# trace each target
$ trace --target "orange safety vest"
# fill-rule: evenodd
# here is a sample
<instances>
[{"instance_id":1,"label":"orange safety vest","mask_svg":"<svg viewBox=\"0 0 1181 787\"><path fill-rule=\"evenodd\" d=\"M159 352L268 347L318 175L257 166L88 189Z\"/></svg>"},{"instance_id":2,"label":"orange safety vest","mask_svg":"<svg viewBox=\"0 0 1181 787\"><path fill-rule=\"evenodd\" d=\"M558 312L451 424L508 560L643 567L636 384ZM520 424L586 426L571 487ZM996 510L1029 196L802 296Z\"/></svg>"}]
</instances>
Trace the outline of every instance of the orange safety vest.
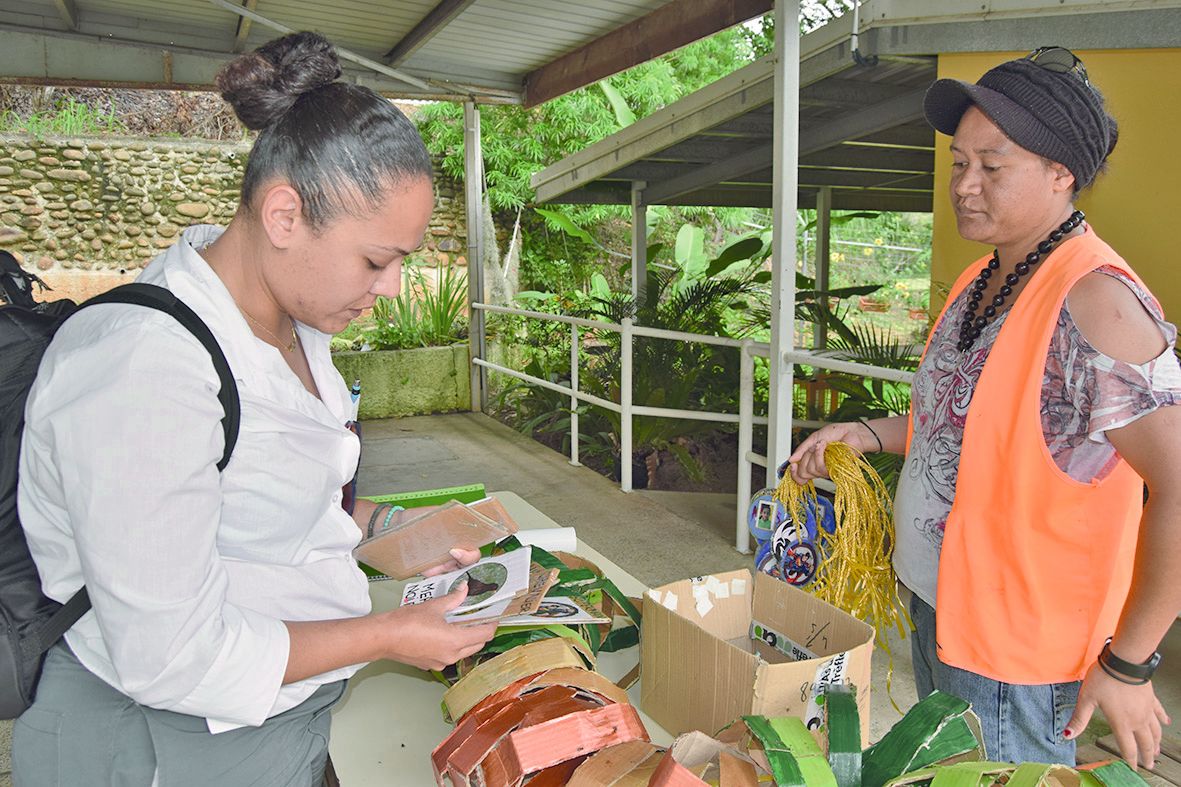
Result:
<instances>
[{"instance_id":1,"label":"orange safety vest","mask_svg":"<svg viewBox=\"0 0 1181 787\"><path fill-rule=\"evenodd\" d=\"M967 412L954 499L942 543L937 590L937 647L940 661L1006 683L1041 684L1081 680L1108 638L1113 633L1129 589L1143 498L1143 481L1122 458L1105 479L1082 484L1059 470L1045 442L1040 417L1042 385L1048 348L1067 292L1080 278L1102 266L1115 267L1140 282L1123 259L1088 227L1084 235L1067 239L1044 260L1012 306L987 357ZM962 274L951 290L943 311L989 261L986 255ZM913 422L908 429L908 447L913 433Z\"/></svg>"}]
</instances>

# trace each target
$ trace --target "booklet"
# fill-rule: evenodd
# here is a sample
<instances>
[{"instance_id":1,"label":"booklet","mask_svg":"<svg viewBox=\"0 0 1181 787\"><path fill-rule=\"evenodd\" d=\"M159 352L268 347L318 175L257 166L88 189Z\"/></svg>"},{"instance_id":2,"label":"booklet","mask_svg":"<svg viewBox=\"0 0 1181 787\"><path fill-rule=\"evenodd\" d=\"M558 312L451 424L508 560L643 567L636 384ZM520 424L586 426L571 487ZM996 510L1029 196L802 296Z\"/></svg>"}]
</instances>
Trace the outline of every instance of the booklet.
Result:
<instances>
[{"instance_id":1,"label":"booklet","mask_svg":"<svg viewBox=\"0 0 1181 787\"><path fill-rule=\"evenodd\" d=\"M513 599L529 590L531 570L531 548L523 547L511 552L485 558L470 566L451 572L407 584L404 589L401 605L417 604L446 595L452 591L459 582L467 580L468 585L468 595L464 602L450 614L449 618Z\"/></svg>"},{"instance_id":2,"label":"booklet","mask_svg":"<svg viewBox=\"0 0 1181 787\"><path fill-rule=\"evenodd\" d=\"M543 599L534 612L501 618L498 623L502 626L548 625L553 624L572 625L610 623L610 618L575 597L559 596L548 596Z\"/></svg>"},{"instance_id":3,"label":"booklet","mask_svg":"<svg viewBox=\"0 0 1181 787\"><path fill-rule=\"evenodd\" d=\"M532 614L544 603L545 594L557 581L559 569L546 569L533 562L531 569L528 591L492 605L470 611L464 610L451 613L447 619L451 622L465 624L477 624L495 621L500 625L504 625L504 620Z\"/></svg>"}]
</instances>

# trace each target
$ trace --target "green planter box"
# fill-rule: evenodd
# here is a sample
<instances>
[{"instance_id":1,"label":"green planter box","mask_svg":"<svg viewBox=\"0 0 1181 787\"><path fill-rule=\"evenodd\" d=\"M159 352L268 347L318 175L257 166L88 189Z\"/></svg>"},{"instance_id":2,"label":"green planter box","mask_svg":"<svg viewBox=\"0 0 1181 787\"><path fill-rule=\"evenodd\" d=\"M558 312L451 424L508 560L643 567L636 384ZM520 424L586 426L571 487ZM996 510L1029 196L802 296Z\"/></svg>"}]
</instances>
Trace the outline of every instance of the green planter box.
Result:
<instances>
[{"instance_id":1,"label":"green planter box","mask_svg":"<svg viewBox=\"0 0 1181 787\"><path fill-rule=\"evenodd\" d=\"M445 347L416 348L407 350L357 351L332 353L333 362L348 384L359 378L362 386L359 416L361 420L468 410L471 406L468 344L458 344Z\"/></svg>"}]
</instances>

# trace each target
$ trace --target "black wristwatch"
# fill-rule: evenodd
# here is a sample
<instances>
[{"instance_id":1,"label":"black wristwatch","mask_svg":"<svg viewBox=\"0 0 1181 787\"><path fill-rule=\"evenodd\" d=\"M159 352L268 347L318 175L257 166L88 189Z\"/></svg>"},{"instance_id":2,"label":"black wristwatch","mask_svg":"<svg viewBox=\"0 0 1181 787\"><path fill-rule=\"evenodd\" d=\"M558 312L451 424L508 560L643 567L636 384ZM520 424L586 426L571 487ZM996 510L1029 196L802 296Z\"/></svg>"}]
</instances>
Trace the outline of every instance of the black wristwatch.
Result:
<instances>
[{"instance_id":1,"label":"black wristwatch","mask_svg":"<svg viewBox=\"0 0 1181 787\"><path fill-rule=\"evenodd\" d=\"M1100 666L1111 676L1126 683L1137 684L1147 683L1151 679L1161 660L1160 652L1155 652L1148 660L1140 664L1129 662L1114 655L1110 648L1111 638L1108 638L1098 658Z\"/></svg>"}]
</instances>

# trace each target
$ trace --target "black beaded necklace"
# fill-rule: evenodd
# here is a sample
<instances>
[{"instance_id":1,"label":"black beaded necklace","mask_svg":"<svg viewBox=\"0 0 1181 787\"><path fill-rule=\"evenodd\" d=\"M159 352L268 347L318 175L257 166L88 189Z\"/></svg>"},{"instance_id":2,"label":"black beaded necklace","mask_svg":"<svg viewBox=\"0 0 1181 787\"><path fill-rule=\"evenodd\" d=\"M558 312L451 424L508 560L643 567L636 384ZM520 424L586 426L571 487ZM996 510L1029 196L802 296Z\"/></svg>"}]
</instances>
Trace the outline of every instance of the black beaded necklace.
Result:
<instances>
[{"instance_id":1,"label":"black beaded necklace","mask_svg":"<svg viewBox=\"0 0 1181 787\"><path fill-rule=\"evenodd\" d=\"M960 337L957 347L962 352L970 348L988 323L996 314L1022 276L1026 275L1042 257L1050 253L1065 236L1082 224L1086 214L1076 209L1068 219L1050 233L1048 239L1039 243L1036 249L1028 254L1024 261L1017 264L1014 271L1006 275L1005 280L991 304L985 307L982 314L977 316L976 312L982 299L990 277L1000 266L998 253L995 249L986 267L981 270L973 285L960 331Z\"/></svg>"}]
</instances>

